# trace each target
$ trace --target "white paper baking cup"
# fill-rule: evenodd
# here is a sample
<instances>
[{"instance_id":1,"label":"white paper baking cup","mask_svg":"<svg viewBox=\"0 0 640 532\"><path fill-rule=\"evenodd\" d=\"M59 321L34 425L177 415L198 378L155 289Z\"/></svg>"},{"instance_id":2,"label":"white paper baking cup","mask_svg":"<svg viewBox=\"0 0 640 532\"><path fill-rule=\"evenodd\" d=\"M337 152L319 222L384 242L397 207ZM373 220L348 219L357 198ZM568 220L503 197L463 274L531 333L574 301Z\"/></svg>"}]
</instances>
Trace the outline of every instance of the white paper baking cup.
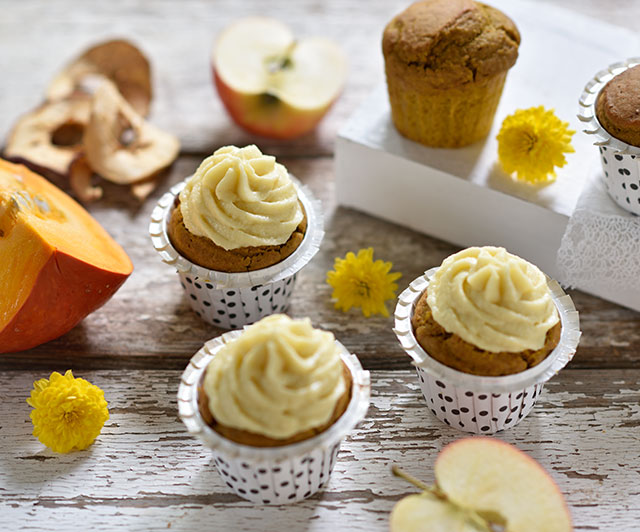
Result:
<instances>
[{"instance_id":1,"label":"white paper baking cup","mask_svg":"<svg viewBox=\"0 0 640 532\"><path fill-rule=\"evenodd\" d=\"M394 331L403 348L412 359L416 367L421 388L429 408L434 415L446 424L464 431L479 434L490 434L514 426L527 415L542 392L544 383L556 374L573 358L580 338L579 317L571 298L565 293L557 282L547 279L553 300L559 312L562 328L560 341L554 350L539 364L522 372L507 376L491 377L468 374L446 366L429 356L416 340L411 322L415 305L438 268L432 268L413 281L399 297L395 312L395 324Z\"/></svg>"},{"instance_id":2,"label":"white paper baking cup","mask_svg":"<svg viewBox=\"0 0 640 532\"><path fill-rule=\"evenodd\" d=\"M308 188L292 177L307 218L307 228L302 242L290 256L275 265L255 271L231 273L207 269L191 262L176 251L168 237L167 225L175 199L184 187L186 180L174 186L161 197L151 216L149 231L153 245L163 261L176 268L192 309L204 320L220 328L235 329L253 323L270 314L282 312L287 308L299 270L307 264L317 252L324 235L323 218L319 201L314 198Z\"/></svg>"},{"instance_id":3,"label":"white paper baking cup","mask_svg":"<svg viewBox=\"0 0 640 532\"><path fill-rule=\"evenodd\" d=\"M312 438L293 444L280 447L263 448L244 445L226 439L211 428L201 417L198 406L198 384L208 364L222 346L240 335L243 331L231 331L207 342L192 358L182 376L178 392L179 415L190 433L198 438L213 451L215 465L226 484L240 497L259 504L285 504L300 501L314 494L328 482L341 443L345 436L363 420L368 409L370 396L370 374L363 369L357 357L349 353L341 343L337 342L342 360L349 370L352 378L351 399L344 414L327 430Z\"/></svg>"},{"instance_id":4,"label":"white paper baking cup","mask_svg":"<svg viewBox=\"0 0 640 532\"><path fill-rule=\"evenodd\" d=\"M616 203L624 209L640 216L640 147L633 146L612 136L599 122L596 115L596 103L599 92L612 78L632 67L640 64L640 56L612 64L608 68L597 73L586 85L579 99L579 112L578 117L585 125L584 132L594 137L594 144L599 147L601 160L606 187L609 194Z\"/></svg>"}]
</instances>

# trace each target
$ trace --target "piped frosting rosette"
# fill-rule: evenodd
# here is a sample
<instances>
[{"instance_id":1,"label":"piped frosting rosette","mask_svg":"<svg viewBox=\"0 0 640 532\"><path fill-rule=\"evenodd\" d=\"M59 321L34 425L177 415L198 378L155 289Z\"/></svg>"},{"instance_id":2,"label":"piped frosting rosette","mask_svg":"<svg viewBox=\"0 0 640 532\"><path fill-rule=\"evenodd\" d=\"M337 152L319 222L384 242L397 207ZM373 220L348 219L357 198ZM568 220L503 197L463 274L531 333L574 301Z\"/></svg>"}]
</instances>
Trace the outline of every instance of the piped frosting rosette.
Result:
<instances>
[{"instance_id":1,"label":"piped frosting rosette","mask_svg":"<svg viewBox=\"0 0 640 532\"><path fill-rule=\"evenodd\" d=\"M204 382L204 388L209 399L209 409L218 422L227 426L277 439L284 439L329 422L339 398L345 393L346 388L343 377L340 351L331 332L313 328L309 319L293 320L284 315L272 315L247 328L241 336L223 347L209 365Z\"/></svg>"},{"instance_id":2,"label":"piped frosting rosette","mask_svg":"<svg viewBox=\"0 0 640 532\"><path fill-rule=\"evenodd\" d=\"M303 216L296 189L285 167L276 162L275 157L262 154L255 144L241 148L228 146L219 149L212 155L204 160L180 193L180 206L186 227L193 234L207 238L227 250L243 247L277 245L284 244L302 220Z\"/></svg>"},{"instance_id":3,"label":"piped frosting rosette","mask_svg":"<svg viewBox=\"0 0 640 532\"><path fill-rule=\"evenodd\" d=\"M417 371L420 386L430 411L445 424L463 431L486 435L513 427L528 415L543 390L544 383L560 371L574 356L580 338L579 317L571 298L565 294L558 283L547 278L540 270L500 248L468 248L451 256L438 268L432 268L416 279L400 294L396 308L394 332L406 353L412 358ZM559 343L542 362L521 372L503 376L480 376L462 372L441 363L429 355L417 341L411 321L417 301L429 287L427 301L435 319L442 327L485 350L518 351L537 344L549 328L560 321L562 325ZM526 328L521 327L525 316L532 320ZM485 329L480 340L477 326ZM501 325L497 331L495 325L499 320Z\"/></svg>"},{"instance_id":4,"label":"piped frosting rosette","mask_svg":"<svg viewBox=\"0 0 640 532\"><path fill-rule=\"evenodd\" d=\"M178 392L179 414L189 433L197 437L212 450L215 465L227 486L239 496L258 504L280 504L296 502L308 498L328 483L342 441L364 418L369 405L370 385L369 372L362 369L359 360L331 335L314 335L305 342L300 337L310 324L304 322L291 327L282 343L270 340L272 347L254 352L245 359L252 369L246 372L237 368L238 376L254 375L255 365L261 359L265 364L265 380L261 379L253 392L244 390L236 393L255 393L254 400L268 395L269 410L279 410L280 401L290 392L294 401L289 407L296 415L280 412L278 425L288 426L287 431L297 430L302 416L309 415L322 420L332 402L332 398L340 392L340 385L334 381L337 357L340 370L344 365L351 377L351 396L345 412L327 429L314 436L292 444L273 447L255 447L234 442L218 433L203 420L198 404L198 386L203 374L216 358L230 345L242 338L250 330L228 332L209 341L193 356L182 376ZM317 398L322 406L308 410L296 404L298 393L310 399ZM284 380L275 388L290 388L289 392L274 390L269 393L264 389L271 378L280 375ZM309 383L313 379L320 383L317 390ZM259 339L249 332L249 343ZM292 356L292 350L300 351L298 355ZM269 333L259 330L259 336ZM333 348L327 341L331 336ZM255 423L269 422L261 419ZM234 346L232 353L239 353Z\"/></svg>"},{"instance_id":5,"label":"piped frosting rosette","mask_svg":"<svg viewBox=\"0 0 640 532\"><path fill-rule=\"evenodd\" d=\"M508 252L503 248L485 246L468 248L447 258L432 278L427 301L435 319L447 332L456 334L466 341L484 350L496 352L519 352L527 349L538 350L544 345L547 332L560 320L547 285L546 277L536 266Z\"/></svg>"}]
</instances>

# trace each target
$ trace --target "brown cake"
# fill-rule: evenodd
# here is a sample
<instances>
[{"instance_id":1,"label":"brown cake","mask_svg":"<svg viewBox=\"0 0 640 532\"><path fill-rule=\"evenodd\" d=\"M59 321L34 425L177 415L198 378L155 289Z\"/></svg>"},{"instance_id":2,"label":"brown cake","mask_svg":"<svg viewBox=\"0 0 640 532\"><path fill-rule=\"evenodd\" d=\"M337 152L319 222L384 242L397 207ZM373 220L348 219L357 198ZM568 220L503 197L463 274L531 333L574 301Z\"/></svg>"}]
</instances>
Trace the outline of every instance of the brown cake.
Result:
<instances>
[{"instance_id":1,"label":"brown cake","mask_svg":"<svg viewBox=\"0 0 640 532\"><path fill-rule=\"evenodd\" d=\"M455 334L449 333L433 319L432 313L427 302L428 290L422 294L417 303L412 320L412 324L416 338L425 351L433 358L445 365L462 372L476 375L491 376L509 375L523 371L538 364L548 356L558 344L561 332L561 326L560 321L548 331L544 346L538 350L525 350L517 353L509 352L492 352L481 349L467 342Z\"/></svg>"},{"instance_id":2,"label":"brown cake","mask_svg":"<svg viewBox=\"0 0 640 532\"><path fill-rule=\"evenodd\" d=\"M299 442L315 436L326 430L336 422L342 415L345 411L351 399L351 374L343 362L343 376L346 386L346 392L341 396L336 405L330 420L325 424L321 426L306 430L286 439L276 439L247 431L241 430L218 423L211 413L208 404L209 399L203 388L202 383L204 379L204 373L198 388L198 404L201 416L208 425L217 432L226 438L234 442L255 447L274 447L287 445Z\"/></svg>"},{"instance_id":3,"label":"brown cake","mask_svg":"<svg viewBox=\"0 0 640 532\"><path fill-rule=\"evenodd\" d=\"M636 65L616 76L607 83L598 95L596 103L596 116L602 127L614 137L633 146L640 147L640 65Z\"/></svg>"},{"instance_id":4,"label":"brown cake","mask_svg":"<svg viewBox=\"0 0 640 532\"><path fill-rule=\"evenodd\" d=\"M208 269L227 272L242 272L258 270L279 263L294 252L303 240L307 224L306 215L291 236L288 241L281 245L249 247L243 247L227 250L217 245L211 240L205 237L197 236L189 232L184 223L178 197L170 218L167 227L168 235L177 252L192 262Z\"/></svg>"},{"instance_id":5,"label":"brown cake","mask_svg":"<svg viewBox=\"0 0 640 532\"><path fill-rule=\"evenodd\" d=\"M298 190L287 169L272 156L263 154L255 144L243 147L224 146L203 160L193 175L186 180L175 201L167 227L168 235L177 252L195 264L213 270L231 273L259 270L277 264L294 252L302 242L307 225L306 214L298 194Z\"/></svg>"},{"instance_id":6,"label":"brown cake","mask_svg":"<svg viewBox=\"0 0 640 532\"><path fill-rule=\"evenodd\" d=\"M429 280L429 285L416 302L411 321L416 339L428 355L443 364L464 373L487 376L502 376L520 372L538 364L548 356L558 344L561 336L561 321L545 276L536 266L500 247L486 246L464 249L446 258Z\"/></svg>"},{"instance_id":7,"label":"brown cake","mask_svg":"<svg viewBox=\"0 0 640 532\"><path fill-rule=\"evenodd\" d=\"M413 4L393 19L385 28L382 43L393 122L402 135L429 146L442 147L459 147L484 139L490 130L508 70L517 60L520 35L514 23L499 10L473 0L424 0Z\"/></svg>"}]
</instances>

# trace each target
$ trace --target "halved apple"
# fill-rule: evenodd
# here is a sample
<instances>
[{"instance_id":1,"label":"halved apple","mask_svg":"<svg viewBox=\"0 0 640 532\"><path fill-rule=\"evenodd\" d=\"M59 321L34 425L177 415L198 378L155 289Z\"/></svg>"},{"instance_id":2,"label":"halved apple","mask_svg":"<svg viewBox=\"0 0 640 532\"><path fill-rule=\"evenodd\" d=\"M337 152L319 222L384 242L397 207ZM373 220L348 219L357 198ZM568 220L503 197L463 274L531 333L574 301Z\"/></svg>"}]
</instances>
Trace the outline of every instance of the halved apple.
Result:
<instances>
[{"instance_id":1,"label":"halved apple","mask_svg":"<svg viewBox=\"0 0 640 532\"><path fill-rule=\"evenodd\" d=\"M124 251L92 217L75 201L45 179L24 167L0 160L0 288L0 353L18 351L33 347L66 333L86 316L108 300L132 272L132 263Z\"/></svg>"},{"instance_id":2,"label":"halved apple","mask_svg":"<svg viewBox=\"0 0 640 532\"><path fill-rule=\"evenodd\" d=\"M498 527L506 532L570 532L572 528L569 510L562 494L553 480L537 462L515 447L494 438L475 437L459 440L445 447L436 460L435 467L436 487L419 495L411 495L400 501L394 508L390 518L391 530L395 532L407 532L449 530L478 531L490 532Z\"/></svg>"},{"instance_id":3,"label":"halved apple","mask_svg":"<svg viewBox=\"0 0 640 532\"><path fill-rule=\"evenodd\" d=\"M250 17L238 21L223 30L216 42L212 56L214 81L221 99L234 121L249 132L267 137L283 139L293 138L308 132L316 126L338 96L346 79L347 65L344 53L333 41L319 37L296 40L290 29L280 21L264 17Z\"/></svg>"}]
</instances>

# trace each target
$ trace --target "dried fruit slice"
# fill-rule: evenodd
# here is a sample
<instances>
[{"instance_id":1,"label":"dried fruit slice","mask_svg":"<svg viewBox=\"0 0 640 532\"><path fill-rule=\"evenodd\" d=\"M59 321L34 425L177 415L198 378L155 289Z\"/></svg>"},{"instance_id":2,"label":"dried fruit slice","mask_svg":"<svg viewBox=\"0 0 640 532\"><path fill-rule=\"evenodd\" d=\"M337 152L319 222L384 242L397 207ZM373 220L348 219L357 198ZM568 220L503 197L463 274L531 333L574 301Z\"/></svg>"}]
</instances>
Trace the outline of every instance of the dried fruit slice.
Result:
<instances>
[{"instance_id":1,"label":"dried fruit slice","mask_svg":"<svg viewBox=\"0 0 640 532\"><path fill-rule=\"evenodd\" d=\"M101 83L103 77L113 81L120 92L139 114L145 117L148 113L152 95L150 67L149 62L139 49L125 40L112 40L93 46L72 62L58 74L50 84L46 92L47 100L58 100L65 99L78 92L93 93L93 85Z\"/></svg>"},{"instance_id":2,"label":"dried fruit slice","mask_svg":"<svg viewBox=\"0 0 640 532\"><path fill-rule=\"evenodd\" d=\"M83 141L87 159L91 167L104 178L118 184L129 184L146 179L172 163L178 155L180 144L176 137L159 129L145 121L126 101L111 82L104 82L96 91L93 97L89 122L85 130Z\"/></svg>"},{"instance_id":3,"label":"dried fruit slice","mask_svg":"<svg viewBox=\"0 0 640 532\"><path fill-rule=\"evenodd\" d=\"M62 175L66 175L73 160L83 150L82 141L85 126L89 121L90 107L90 99L86 96L81 96L62 101L46 103L35 110L21 117L15 125L9 137L5 151L5 156L14 159L21 159L33 166L50 170Z\"/></svg>"},{"instance_id":4,"label":"dried fruit slice","mask_svg":"<svg viewBox=\"0 0 640 532\"><path fill-rule=\"evenodd\" d=\"M91 202L101 198L103 192L102 188L91 184L91 179L94 173L87 161L85 155L79 155L72 163L69 170L69 179L70 185L77 198L84 202Z\"/></svg>"},{"instance_id":5,"label":"dried fruit slice","mask_svg":"<svg viewBox=\"0 0 640 532\"><path fill-rule=\"evenodd\" d=\"M91 216L75 201L45 179L24 167L0 160L0 288L0 353L23 350L40 344L64 334L90 313L106 302L132 272L132 264L125 252Z\"/></svg>"}]
</instances>

